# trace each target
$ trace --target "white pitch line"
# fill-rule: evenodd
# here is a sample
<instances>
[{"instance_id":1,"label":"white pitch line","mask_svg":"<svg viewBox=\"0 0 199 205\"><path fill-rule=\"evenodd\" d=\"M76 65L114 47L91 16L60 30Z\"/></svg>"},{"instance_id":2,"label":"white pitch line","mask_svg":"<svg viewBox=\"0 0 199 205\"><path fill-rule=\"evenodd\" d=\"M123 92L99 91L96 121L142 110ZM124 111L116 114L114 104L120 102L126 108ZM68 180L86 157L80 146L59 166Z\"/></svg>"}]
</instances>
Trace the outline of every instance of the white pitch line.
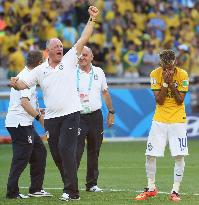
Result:
<instances>
[{"instance_id":1,"label":"white pitch line","mask_svg":"<svg viewBox=\"0 0 199 205\"><path fill-rule=\"evenodd\" d=\"M134 191L130 189L103 189L103 191L108 192L135 192ZM64 188L56 187L52 187L54 188L50 187L46 187L46 188L43 189L46 190L61 190ZM180 193L180 195L190 195L199 196L199 193L190 193L192 194L188 193ZM168 192L158 191L158 194L165 194L167 195L171 193ZM21 187L19 188L25 189L29 189L29 187ZM143 191L144 190L138 190L140 191L135 191L137 193L139 193ZM81 188L80 189L81 191L85 191L85 189Z\"/></svg>"}]
</instances>

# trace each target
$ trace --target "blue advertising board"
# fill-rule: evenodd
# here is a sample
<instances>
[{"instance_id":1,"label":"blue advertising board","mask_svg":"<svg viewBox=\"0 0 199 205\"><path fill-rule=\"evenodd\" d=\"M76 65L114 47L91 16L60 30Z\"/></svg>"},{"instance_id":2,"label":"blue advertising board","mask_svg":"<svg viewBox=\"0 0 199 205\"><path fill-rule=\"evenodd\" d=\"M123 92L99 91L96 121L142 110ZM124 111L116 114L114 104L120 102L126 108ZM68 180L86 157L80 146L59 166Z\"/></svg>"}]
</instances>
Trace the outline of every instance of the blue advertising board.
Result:
<instances>
[{"instance_id":1,"label":"blue advertising board","mask_svg":"<svg viewBox=\"0 0 199 205\"><path fill-rule=\"evenodd\" d=\"M104 103L102 108L104 119L104 136L107 138L132 138L134 139L148 136L149 131L151 123L155 108L155 101L153 93L149 88L133 88L129 89L125 88L111 88L110 92L113 103L114 108L116 113L115 114L115 123L112 128L108 128L106 124L106 119L108 112ZM0 117L0 136L10 136L4 126L4 121L5 115ZM7 111L9 100L7 99L2 99L0 102L0 113L6 113ZM188 93L185 99L186 111L188 115L191 115L190 93ZM44 108L45 107L42 96L42 92L38 89L38 98L40 107ZM36 128L40 135L44 135L45 132L37 121L35 123Z\"/></svg>"}]
</instances>

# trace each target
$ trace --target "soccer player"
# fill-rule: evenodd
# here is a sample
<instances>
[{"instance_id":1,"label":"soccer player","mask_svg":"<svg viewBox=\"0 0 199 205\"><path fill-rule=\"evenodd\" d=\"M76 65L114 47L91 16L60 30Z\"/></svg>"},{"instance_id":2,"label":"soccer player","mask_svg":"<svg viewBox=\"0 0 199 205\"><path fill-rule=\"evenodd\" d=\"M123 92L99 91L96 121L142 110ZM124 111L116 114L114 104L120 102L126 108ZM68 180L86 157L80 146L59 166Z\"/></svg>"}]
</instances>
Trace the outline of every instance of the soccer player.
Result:
<instances>
[{"instance_id":1,"label":"soccer player","mask_svg":"<svg viewBox=\"0 0 199 205\"><path fill-rule=\"evenodd\" d=\"M176 57L174 51L170 50L163 50L160 54L160 67L152 71L150 75L151 79L151 89L153 90L156 101L156 108L152 124L147 143L146 154L146 171L148 182L147 188L134 199L137 200L145 200L151 197L156 196L158 192L155 184L156 164L156 157L160 157L164 156L165 147L168 140L171 153L175 160L174 173L174 182L172 190L169 198L173 201L180 201L179 190L180 184L182 180L184 171L185 164L184 160L184 156L189 154L188 153L186 130L186 117L184 101L185 95L188 90L188 86L189 82L187 72L175 66L176 61Z\"/></svg>"},{"instance_id":2,"label":"soccer player","mask_svg":"<svg viewBox=\"0 0 199 205\"><path fill-rule=\"evenodd\" d=\"M26 167L29 162L30 165L30 173L31 185L29 189L29 196L33 197L52 196L51 194L44 191L42 187L44 178L46 162L46 158L47 154L46 149L40 137L35 130L33 126L33 122L34 118L40 122L43 127L44 120L43 115L38 110L37 105L36 90L36 86L34 86L29 89L18 91L12 88L10 94L10 101L8 111L5 122L6 127L11 136L12 140L13 155L10 170L7 186L7 190L6 197L11 199L15 198L19 198L24 199L29 197L24 195L19 192L18 182L21 175L23 171ZM41 51L30 51L27 56L27 66L17 75L20 79L28 75L37 66L43 62L43 56Z\"/></svg>"}]
</instances>

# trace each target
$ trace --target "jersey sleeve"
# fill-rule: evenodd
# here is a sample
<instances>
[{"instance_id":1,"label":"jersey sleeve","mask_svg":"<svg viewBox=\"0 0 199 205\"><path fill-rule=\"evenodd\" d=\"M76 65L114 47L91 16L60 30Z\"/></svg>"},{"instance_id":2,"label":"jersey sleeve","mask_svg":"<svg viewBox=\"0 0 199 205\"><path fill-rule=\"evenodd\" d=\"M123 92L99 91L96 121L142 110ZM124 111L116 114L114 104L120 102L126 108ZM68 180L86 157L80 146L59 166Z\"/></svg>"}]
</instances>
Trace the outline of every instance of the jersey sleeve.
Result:
<instances>
[{"instance_id":1,"label":"jersey sleeve","mask_svg":"<svg viewBox=\"0 0 199 205\"><path fill-rule=\"evenodd\" d=\"M31 88L33 86L37 85L39 81L39 70L41 69L37 68L34 68L36 69L31 70L28 75L20 78L20 80L21 80L29 87L27 88Z\"/></svg>"},{"instance_id":2,"label":"jersey sleeve","mask_svg":"<svg viewBox=\"0 0 199 205\"><path fill-rule=\"evenodd\" d=\"M108 88L108 87L105 75L102 69L102 86L101 87L102 91L109 89Z\"/></svg>"},{"instance_id":3,"label":"jersey sleeve","mask_svg":"<svg viewBox=\"0 0 199 205\"><path fill-rule=\"evenodd\" d=\"M28 98L30 100L32 93L31 89L25 89L20 91L21 95L21 98Z\"/></svg>"},{"instance_id":4,"label":"jersey sleeve","mask_svg":"<svg viewBox=\"0 0 199 205\"><path fill-rule=\"evenodd\" d=\"M78 63L78 58L77 51L75 46L74 46L63 56L62 61L63 64L66 65L67 68L72 69L76 69L76 67Z\"/></svg>"},{"instance_id":5,"label":"jersey sleeve","mask_svg":"<svg viewBox=\"0 0 199 205\"><path fill-rule=\"evenodd\" d=\"M157 72L153 71L154 72L151 72L150 76L151 90L156 91L157 89L157 91L161 89L160 76L157 75Z\"/></svg>"},{"instance_id":6,"label":"jersey sleeve","mask_svg":"<svg viewBox=\"0 0 199 205\"><path fill-rule=\"evenodd\" d=\"M187 72L183 71L185 72L182 72L181 76L182 75L179 83L178 90L180 92L187 92L188 91L189 83L189 78Z\"/></svg>"}]
</instances>

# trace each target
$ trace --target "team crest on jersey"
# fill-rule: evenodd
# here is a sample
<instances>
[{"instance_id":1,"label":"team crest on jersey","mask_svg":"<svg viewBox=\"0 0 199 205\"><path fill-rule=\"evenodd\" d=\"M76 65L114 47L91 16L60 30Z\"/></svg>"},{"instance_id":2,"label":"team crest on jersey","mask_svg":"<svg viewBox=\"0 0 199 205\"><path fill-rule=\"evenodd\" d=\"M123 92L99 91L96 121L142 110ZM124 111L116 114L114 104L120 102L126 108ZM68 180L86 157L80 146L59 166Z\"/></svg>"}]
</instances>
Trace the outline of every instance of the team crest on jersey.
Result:
<instances>
[{"instance_id":1,"label":"team crest on jersey","mask_svg":"<svg viewBox=\"0 0 199 205\"><path fill-rule=\"evenodd\" d=\"M60 64L59 67L60 70L63 70L63 66L64 68L63 64Z\"/></svg>"},{"instance_id":2,"label":"team crest on jersey","mask_svg":"<svg viewBox=\"0 0 199 205\"><path fill-rule=\"evenodd\" d=\"M151 78L150 81L152 85L156 85L157 83L156 79L155 78Z\"/></svg>"},{"instance_id":3,"label":"team crest on jersey","mask_svg":"<svg viewBox=\"0 0 199 205\"><path fill-rule=\"evenodd\" d=\"M96 73L94 76L94 80L98 80L98 75Z\"/></svg>"}]
</instances>

